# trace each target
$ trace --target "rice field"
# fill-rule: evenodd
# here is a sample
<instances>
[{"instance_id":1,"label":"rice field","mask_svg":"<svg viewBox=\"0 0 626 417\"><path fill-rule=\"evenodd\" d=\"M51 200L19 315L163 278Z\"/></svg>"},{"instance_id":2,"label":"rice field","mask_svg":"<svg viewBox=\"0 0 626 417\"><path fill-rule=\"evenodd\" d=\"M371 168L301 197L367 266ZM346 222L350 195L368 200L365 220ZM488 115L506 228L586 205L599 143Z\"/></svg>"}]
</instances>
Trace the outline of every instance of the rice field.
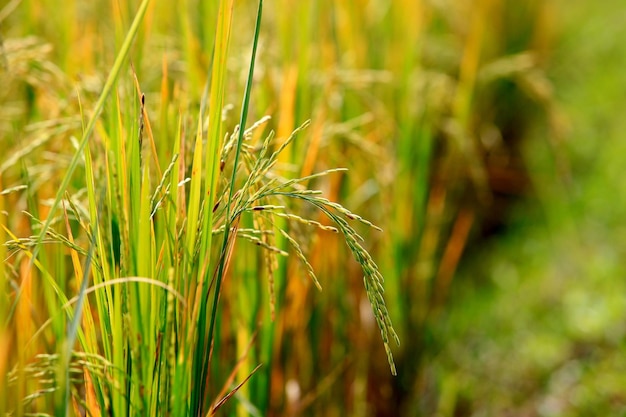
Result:
<instances>
[{"instance_id":1,"label":"rice field","mask_svg":"<svg viewBox=\"0 0 626 417\"><path fill-rule=\"evenodd\" d=\"M618 1L592 7L583 2L476 0L471 2L387 0L310 1L158 0L98 1L10 0L0 5L0 278L0 415L153 416L363 416L612 415L623 411L626 400L621 385L624 299L621 277L619 135L620 48L612 41L620 36ZM602 134L609 146L590 140ZM616 203L603 203L609 189Z\"/></svg>"}]
</instances>

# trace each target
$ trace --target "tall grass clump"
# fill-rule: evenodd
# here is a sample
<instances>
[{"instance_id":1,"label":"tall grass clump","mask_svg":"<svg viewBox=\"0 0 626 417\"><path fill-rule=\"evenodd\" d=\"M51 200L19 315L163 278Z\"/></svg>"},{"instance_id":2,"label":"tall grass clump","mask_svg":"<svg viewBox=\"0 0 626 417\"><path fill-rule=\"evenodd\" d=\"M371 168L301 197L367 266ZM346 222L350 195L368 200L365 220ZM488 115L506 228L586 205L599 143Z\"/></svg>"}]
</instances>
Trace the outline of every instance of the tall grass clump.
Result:
<instances>
[{"instance_id":1,"label":"tall grass clump","mask_svg":"<svg viewBox=\"0 0 626 417\"><path fill-rule=\"evenodd\" d=\"M382 273L365 247L356 225L377 229L371 222L330 199L312 185L346 171L341 168L289 177L284 154L310 124L305 121L286 135L266 129L270 117L248 123L263 3L259 1L240 116L228 134L229 63L235 1L221 0L218 7L208 6L202 28L215 27L215 33L194 33L191 13L179 22L187 30L182 37L186 68L174 77L169 72L180 70L163 55L159 82L142 80L154 75L148 68L150 29L172 7L143 0L134 8L113 7L114 61L105 78L80 74L102 64L94 63L111 45L94 45L83 52L83 62L77 64L70 51L61 48L52 62L49 47L41 38L8 39L3 52L7 62L2 77L23 87L26 93L14 92L17 104L3 97L3 109L14 105L13 133L4 121L1 140L7 149L0 172L2 183L2 267L0 367L0 415L211 415L217 412L267 414L271 380L265 376L248 392L259 366L271 367L274 330L272 318L283 308L274 279L281 258L295 258L316 287L322 288L295 226L342 237L362 271L364 287L383 340L391 372L396 373L390 347L391 340L398 342L383 297ZM34 26L49 4L34 2L22 5L18 19ZM98 20L87 20L86 27L65 27L61 41L71 43L79 29L88 35ZM61 28L71 17L56 16L48 24ZM240 249L247 257L254 246L254 265L238 259ZM243 324L232 306L255 316ZM75 88L63 69L79 76L82 83ZM99 3L83 13L104 13Z\"/></svg>"}]
</instances>

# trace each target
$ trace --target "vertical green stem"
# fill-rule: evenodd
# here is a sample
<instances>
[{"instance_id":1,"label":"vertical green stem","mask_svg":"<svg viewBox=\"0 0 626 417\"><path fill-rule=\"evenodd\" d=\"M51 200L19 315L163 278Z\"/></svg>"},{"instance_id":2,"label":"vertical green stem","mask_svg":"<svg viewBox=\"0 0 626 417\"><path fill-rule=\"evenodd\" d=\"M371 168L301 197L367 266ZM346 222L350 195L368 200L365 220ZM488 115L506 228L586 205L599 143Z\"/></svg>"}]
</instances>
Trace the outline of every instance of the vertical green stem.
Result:
<instances>
[{"instance_id":1,"label":"vertical green stem","mask_svg":"<svg viewBox=\"0 0 626 417\"><path fill-rule=\"evenodd\" d=\"M226 208L226 223L219 262L215 289L212 306L208 336L208 344L209 350L212 343L220 291L226 264L228 243L230 235L230 229L232 224L235 219L231 217L231 205L233 198L237 171L248 113L256 55L261 22L263 1L260 0L259 3L255 28L252 53L247 81L242 104L242 108L239 126L239 132L232 174L230 184L229 196ZM205 356L205 365L203 369L208 369L209 355Z\"/></svg>"}]
</instances>

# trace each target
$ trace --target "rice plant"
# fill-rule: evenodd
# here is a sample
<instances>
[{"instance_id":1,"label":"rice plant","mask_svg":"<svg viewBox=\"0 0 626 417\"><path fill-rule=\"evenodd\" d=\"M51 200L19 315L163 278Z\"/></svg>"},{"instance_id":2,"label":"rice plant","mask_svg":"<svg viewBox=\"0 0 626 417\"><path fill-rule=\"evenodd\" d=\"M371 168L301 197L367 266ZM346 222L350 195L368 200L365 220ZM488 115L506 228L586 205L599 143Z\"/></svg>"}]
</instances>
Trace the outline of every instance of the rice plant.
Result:
<instances>
[{"instance_id":1,"label":"rice plant","mask_svg":"<svg viewBox=\"0 0 626 417\"><path fill-rule=\"evenodd\" d=\"M266 253L268 308L273 312L278 309L272 275L278 257L293 253L319 290L321 286L297 238L293 238L290 226L293 222L329 233L341 234L363 271L363 281L383 340L392 374L395 370L389 340L398 342L383 297L382 275L352 222L378 229L372 223L306 185L342 169L333 169L296 178L285 178L277 168L281 155L308 125L307 121L279 142L273 132L262 135L268 116L246 129L261 19L262 0L258 9L248 73L239 121L230 135L224 132L223 111L227 98L224 86L234 2L221 1L218 13L210 79L195 120L179 113L173 137L155 137L140 79L129 60L131 47L149 10L149 1L143 0L139 6L93 109L86 108L80 93L75 96L79 110L78 125L62 119L43 123L44 135L63 134L74 150L63 159L63 170L49 179L58 182L48 200L42 201L45 185L38 181L51 173L23 167L22 184L3 190L3 195L25 194L28 202L22 214L32 234L23 238L3 224L7 262L3 268L6 291L2 303L3 333L13 335L5 349L2 387L7 393L0 411L9 415L52 413L56 415L213 415L229 401L263 363L236 380L242 361L231 366L213 359L220 347L219 328L229 325L227 315L219 315L220 299L239 240L249 241ZM298 214L299 203L305 203L327 217L324 222ZM42 140L14 152L6 163L7 167L41 144ZM9 65L13 66L17 58L10 56Z\"/></svg>"}]
</instances>

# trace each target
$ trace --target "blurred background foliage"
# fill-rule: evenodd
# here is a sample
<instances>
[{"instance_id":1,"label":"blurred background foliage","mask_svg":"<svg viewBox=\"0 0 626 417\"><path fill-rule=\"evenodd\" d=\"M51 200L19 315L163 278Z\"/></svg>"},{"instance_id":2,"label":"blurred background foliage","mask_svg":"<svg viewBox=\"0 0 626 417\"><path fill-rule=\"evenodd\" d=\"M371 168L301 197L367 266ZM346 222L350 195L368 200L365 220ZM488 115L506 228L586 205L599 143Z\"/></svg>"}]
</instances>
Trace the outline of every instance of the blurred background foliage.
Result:
<instances>
[{"instance_id":1,"label":"blurred background foliage","mask_svg":"<svg viewBox=\"0 0 626 417\"><path fill-rule=\"evenodd\" d=\"M267 0L249 120L268 115L279 139L309 118L312 125L281 160L280 170L303 175L338 166L350 169L315 186L383 228L385 233L365 232L366 243L386 278L386 300L402 344L394 352L399 376L391 376L363 288L361 270L337 236L296 229L324 290L317 292L294 256L278 265L276 318L270 321L263 255L250 244L239 243L224 290L214 371L217 379L242 356L254 334L258 338L239 372L244 376L258 363L264 364L224 413L274 415L540 416L617 415L626 411L624 342L626 303L622 261L626 244L622 226L624 118L620 116L625 88L624 11L619 1L396 0L305 1ZM20 211L26 209L42 218L72 152L71 133L80 127L79 93L83 109L91 109L138 2L59 2L52 0L12 0L0 7L0 149L0 178L4 190L28 181L37 187L5 194L3 224L17 236L29 236L30 224ZM133 50L132 63L142 87L155 138L176 135L176 114L192 119L197 113L209 73L217 2L186 0L179 2L153 1ZM236 2L228 79L229 106L224 113L229 130L234 127L247 70L255 2ZM32 327L46 314L43 308L19 326ZM20 265L11 265L14 283L20 281ZM7 372L7 361L0 360L0 371Z\"/></svg>"}]
</instances>

